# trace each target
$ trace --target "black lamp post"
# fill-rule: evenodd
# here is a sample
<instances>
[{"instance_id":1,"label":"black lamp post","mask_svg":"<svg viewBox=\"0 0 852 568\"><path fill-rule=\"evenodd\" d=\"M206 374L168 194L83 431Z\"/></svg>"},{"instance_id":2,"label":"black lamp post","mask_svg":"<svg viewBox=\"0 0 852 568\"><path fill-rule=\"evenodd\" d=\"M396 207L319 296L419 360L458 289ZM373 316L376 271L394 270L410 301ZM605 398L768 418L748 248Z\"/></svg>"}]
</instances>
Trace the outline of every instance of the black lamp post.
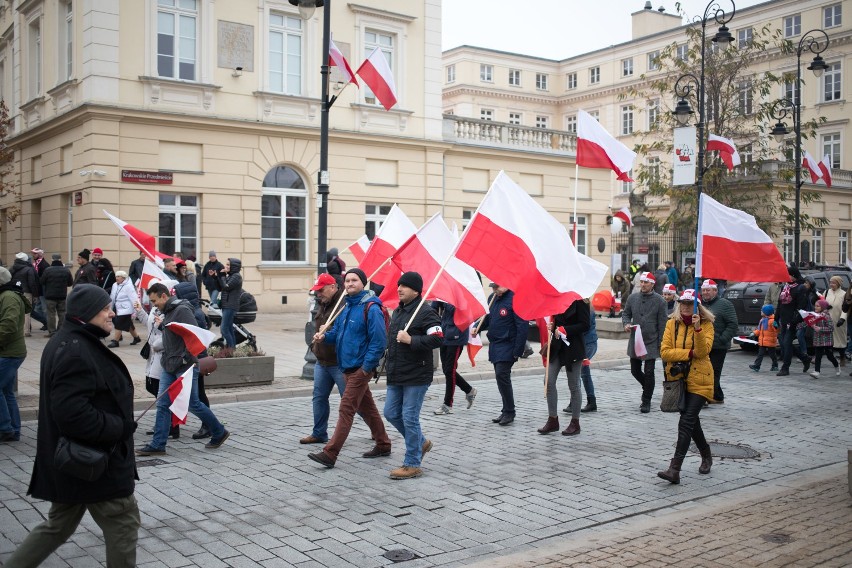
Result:
<instances>
[{"instance_id":1,"label":"black lamp post","mask_svg":"<svg viewBox=\"0 0 852 568\"><path fill-rule=\"evenodd\" d=\"M807 50L815 54L813 61L806 69L812 70L817 77L821 76L828 66L820 55L827 48L829 39L826 33L819 28L808 32L802 36L797 48L796 81L794 87L792 100L788 98L778 100L774 102L770 110L771 118L778 121L770 132L780 144L790 132L783 121L792 110L793 131L795 135L794 159L795 173L795 207L794 230L794 264L798 266L800 259L800 197L802 184L801 117L801 57L803 52Z\"/></svg>"}]
</instances>

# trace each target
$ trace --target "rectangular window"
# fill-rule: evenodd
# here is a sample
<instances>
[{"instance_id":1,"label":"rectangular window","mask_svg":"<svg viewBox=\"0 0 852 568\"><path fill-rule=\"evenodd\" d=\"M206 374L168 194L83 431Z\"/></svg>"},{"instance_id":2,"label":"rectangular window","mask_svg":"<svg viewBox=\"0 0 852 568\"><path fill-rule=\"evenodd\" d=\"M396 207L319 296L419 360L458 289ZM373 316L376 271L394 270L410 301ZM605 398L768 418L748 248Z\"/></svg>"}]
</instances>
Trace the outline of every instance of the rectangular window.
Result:
<instances>
[{"instance_id":1,"label":"rectangular window","mask_svg":"<svg viewBox=\"0 0 852 568\"><path fill-rule=\"evenodd\" d=\"M159 197L159 228L158 249L164 253L181 252L185 258L189 256L198 256L197 248L198 242L198 198L194 195L184 195L161 193Z\"/></svg>"},{"instance_id":2,"label":"rectangular window","mask_svg":"<svg viewBox=\"0 0 852 568\"><path fill-rule=\"evenodd\" d=\"M631 105L621 106L621 134L624 135L632 134L634 126L633 125L633 106Z\"/></svg>"},{"instance_id":3,"label":"rectangular window","mask_svg":"<svg viewBox=\"0 0 852 568\"><path fill-rule=\"evenodd\" d=\"M796 82L795 76L791 77L785 76L785 80L783 84L783 98L787 99L791 102L795 104L799 100L800 94L800 89Z\"/></svg>"},{"instance_id":4,"label":"rectangular window","mask_svg":"<svg viewBox=\"0 0 852 568\"><path fill-rule=\"evenodd\" d=\"M480 64L480 80L484 82L493 82L493 65Z\"/></svg>"},{"instance_id":5,"label":"rectangular window","mask_svg":"<svg viewBox=\"0 0 852 568\"><path fill-rule=\"evenodd\" d=\"M480 119L483 120L493 120L493 116L494 112L493 109L481 109L480 114Z\"/></svg>"},{"instance_id":6,"label":"rectangular window","mask_svg":"<svg viewBox=\"0 0 852 568\"><path fill-rule=\"evenodd\" d=\"M301 263L307 262L307 196L305 192L293 192L264 188L261 203L261 261L268 262Z\"/></svg>"},{"instance_id":7,"label":"rectangular window","mask_svg":"<svg viewBox=\"0 0 852 568\"><path fill-rule=\"evenodd\" d=\"M378 231L389 213L392 207L391 205L370 204L365 204L365 233L370 240L372 241Z\"/></svg>"},{"instance_id":8,"label":"rectangular window","mask_svg":"<svg viewBox=\"0 0 852 568\"><path fill-rule=\"evenodd\" d=\"M575 72L573 73L569 73L567 76L567 89L571 90L572 89L576 89L577 87L577 73Z\"/></svg>"},{"instance_id":9,"label":"rectangular window","mask_svg":"<svg viewBox=\"0 0 852 568\"><path fill-rule=\"evenodd\" d=\"M784 260L787 264L794 262L794 237L792 229L784 229L783 238L783 254Z\"/></svg>"},{"instance_id":10,"label":"rectangular window","mask_svg":"<svg viewBox=\"0 0 852 568\"><path fill-rule=\"evenodd\" d=\"M302 20L298 17L272 12L269 17L269 91L291 95L300 95L302 83Z\"/></svg>"},{"instance_id":11,"label":"rectangular window","mask_svg":"<svg viewBox=\"0 0 852 568\"><path fill-rule=\"evenodd\" d=\"M521 71L516 69L510 69L508 78L510 86L521 86Z\"/></svg>"},{"instance_id":12,"label":"rectangular window","mask_svg":"<svg viewBox=\"0 0 852 568\"><path fill-rule=\"evenodd\" d=\"M753 28L749 28L741 29L737 31L737 44L739 48L744 48L750 45L753 41Z\"/></svg>"},{"instance_id":13,"label":"rectangular window","mask_svg":"<svg viewBox=\"0 0 852 568\"><path fill-rule=\"evenodd\" d=\"M660 70L660 61L659 63L660 51L656 50L647 55L648 61L647 69L650 71Z\"/></svg>"},{"instance_id":14,"label":"rectangular window","mask_svg":"<svg viewBox=\"0 0 852 568\"><path fill-rule=\"evenodd\" d=\"M838 250L838 257L837 264L842 266L846 264L848 257L848 231L843 230L839 231Z\"/></svg>"},{"instance_id":15,"label":"rectangular window","mask_svg":"<svg viewBox=\"0 0 852 568\"><path fill-rule=\"evenodd\" d=\"M751 115L753 111L753 95L751 81L741 81L738 85L739 92L738 93L738 109L741 115Z\"/></svg>"},{"instance_id":16,"label":"rectangular window","mask_svg":"<svg viewBox=\"0 0 852 568\"><path fill-rule=\"evenodd\" d=\"M463 209L462 214L462 223L461 230L464 231L471 220L475 210L471 209Z\"/></svg>"},{"instance_id":17,"label":"rectangular window","mask_svg":"<svg viewBox=\"0 0 852 568\"><path fill-rule=\"evenodd\" d=\"M620 181L620 194L628 194L632 192L634 187L634 182L624 181ZM633 172L632 167L628 172L627 177L633 180Z\"/></svg>"},{"instance_id":18,"label":"rectangular window","mask_svg":"<svg viewBox=\"0 0 852 568\"><path fill-rule=\"evenodd\" d=\"M597 121L599 122L599 112L598 110L594 110L592 111L588 111L589 115Z\"/></svg>"},{"instance_id":19,"label":"rectangular window","mask_svg":"<svg viewBox=\"0 0 852 568\"><path fill-rule=\"evenodd\" d=\"M822 230L814 230L812 236L812 259L814 263L819 264L823 264L823 239Z\"/></svg>"},{"instance_id":20,"label":"rectangular window","mask_svg":"<svg viewBox=\"0 0 852 568\"><path fill-rule=\"evenodd\" d=\"M738 148L738 152L741 158L741 162L744 164L749 163L753 161L753 149L752 144L746 144Z\"/></svg>"},{"instance_id":21,"label":"rectangular window","mask_svg":"<svg viewBox=\"0 0 852 568\"><path fill-rule=\"evenodd\" d=\"M783 22L784 26L784 37L788 38L800 35L801 33L801 14L796 14L789 16L785 17Z\"/></svg>"},{"instance_id":22,"label":"rectangular window","mask_svg":"<svg viewBox=\"0 0 852 568\"><path fill-rule=\"evenodd\" d=\"M842 25L842 4L836 4L834 5L823 8L823 18L824 22L823 27L828 28L837 27Z\"/></svg>"},{"instance_id":23,"label":"rectangular window","mask_svg":"<svg viewBox=\"0 0 852 568\"><path fill-rule=\"evenodd\" d=\"M576 115L566 117L566 131L572 133L577 134L577 120L578 120Z\"/></svg>"},{"instance_id":24,"label":"rectangular window","mask_svg":"<svg viewBox=\"0 0 852 568\"><path fill-rule=\"evenodd\" d=\"M196 80L197 52L197 20L198 16L197 5L197 0L158 0L157 25L157 71L159 76L192 81Z\"/></svg>"},{"instance_id":25,"label":"rectangular window","mask_svg":"<svg viewBox=\"0 0 852 568\"><path fill-rule=\"evenodd\" d=\"M688 44L677 45L676 52L676 58L681 61L687 61L688 57Z\"/></svg>"},{"instance_id":26,"label":"rectangular window","mask_svg":"<svg viewBox=\"0 0 852 568\"><path fill-rule=\"evenodd\" d=\"M650 186L653 184L658 184L660 180L660 157L649 157L647 162L648 178L648 185Z\"/></svg>"},{"instance_id":27,"label":"rectangular window","mask_svg":"<svg viewBox=\"0 0 852 568\"><path fill-rule=\"evenodd\" d=\"M59 51L58 78L58 82L61 83L71 78L73 74L73 23L72 0L64 0L59 3L58 47Z\"/></svg>"},{"instance_id":28,"label":"rectangular window","mask_svg":"<svg viewBox=\"0 0 852 568\"><path fill-rule=\"evenodd\" d=\"M596 84L600 82L600 66L591 67L590 71L589 80L590 84Z\"/></svg>"},{"instance_id":29,"label":"rectangular window","mask_svg":"<svg viewBox=\"0 0 852 568\"><path fill-rule=\"evenodd\" d=\"M28 45L29 49L28 58L28 100L38 97L41 93L42 86L41 82L42 66L42 48L40 22L39 19L35 19L28 27Z\"/></svg>"},{"instance_id":30,"label":"rectangular window","mask_svg":"<svg viewBox=\"0 0 852 568\"><path fill-rule=\"evenodd\" d=\"M544 90L544 91L548 90L548 74L536 73L536 89L539 90Z\"/></svg>"},{"instance_id":31,"label":"rectangular window","mask_svg":"<svg viewBox=\"0 0 852 568\"><path fill-rule=\"evenodd\" d=\"M391 34L367 30L364 35L364 58L368 57L375 48L379 48L385 57L391 72L395 75L394 71L395 63L395 47L396 45L395 36ZM362 88L363 91L365 103L373 105L379 105L380 103L373 93L365 83Z\"/></svg>"},{"instance_id":32,"label":"rectangular window","mask_svg":"<svg viewBox=\"0 0 852 568\"><path fill-rule=\"evenodd\" d=\"M587 217L584 215L578 215L576 218L576 242L574 243L577 251L581 254L587 254L587 238L588 234ZM575 219L573 215L569 217L569 231L572 241L574 240L574 227Z\"/></svg>"},{"instance_id":33,"label":"rectangular window","mask_svg":"<svg viewBox=\"0 0 852 568\"><path fill-rule=\"evenodd\" d=\"M822 78L823 93L822 101L826 102L841 100L842 79L841 81L841 64L838 62L829 65Z\"/></svg>"},{"instance_id":34,"label":"rectangular window","mask_svg":"<svg viewBox=\"0 0 852 568\"><path fill-rule=\"evenodd\" d=\"M73 169L73 148L72 144L67 144L67 145L60 147L60 174L70 173Z\"/></svg>"},{"instance_id":35,"label":"rectangular window","mask_svg":"<svg viewBox=\"0 0 852 568\"><path fill-rule=\"evenodd\" d=\"M540 116L536 116L536 125L535 123L536 128L547 129L548 127L548 117L538 115Z\"/></svg>"},{"instance_id":36,"label":"rectangular window","mask_svg":"<svg viewBox=\"0 0 852 568\"><path fill-rule=\"evenodd\" d=\"M455 81L456 77L456 73L455 64L446 66L446 82L451 83Z\"/></svg>"},{"instance_id":37,"label":"rectangular window","mask_svg":"<svg viewBox=\"0 0 852 568\"><path fill-rule=\"evenodd\" d=\"M521 125L522 117L521 113L514 112L510 112L509 115L509 124L516 125Z\"/></svg>"},{"instance_id":38,"label":"rectangular window","mask_svg":"<svg viewBox=\"0 0 852 568\"><path fill-rule=\"evenodd\" d=\"M841 166L840 161L841 152L840 133L833 133L831 134L824 134L821 138L822 140L823 156L828 155L831 161L831 167L838 170Z\"/></svg>"},{"instance_id":39,"label":"rectangular window","mask_svg":"<svg viewBox=\"0 0 852 568\"><path fill-rule=\"evenodd\" d=\"M622 59L622 77L628 77L633 75L633 58Z\"/></svg>"},{"instance_id":40,"label":"rectangular window","mask_svg":"<svg viewBox=\"0 0 852 568\"><path fill-rule=\"evenodd\" d=\"M653 100L648 108L648 124L647 126L648 130L651 130L657 126L660 118L660 104L659 100Z\"/></svg>"}]
</instances>

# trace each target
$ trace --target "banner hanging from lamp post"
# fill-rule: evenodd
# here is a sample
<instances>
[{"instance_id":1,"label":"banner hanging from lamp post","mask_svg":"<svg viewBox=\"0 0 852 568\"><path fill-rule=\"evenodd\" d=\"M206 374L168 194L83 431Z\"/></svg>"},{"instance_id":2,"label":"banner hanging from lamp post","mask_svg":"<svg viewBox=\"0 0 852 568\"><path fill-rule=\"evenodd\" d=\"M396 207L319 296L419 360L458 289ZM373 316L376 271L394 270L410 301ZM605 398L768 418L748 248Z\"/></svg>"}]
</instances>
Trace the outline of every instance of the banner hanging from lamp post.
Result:
<instances>
[{"instance_id":1,"label":"banner hanging from lamp post","mask_svg":"<svg viewBox=\"0 0 852 568\"><path fill-rule=\"evenodd\" d=\"M673 142L674 151L673 158L673 186L692 185L696 183L697 129L693 126L675 128Z\"/></svg>"}]
</instances>

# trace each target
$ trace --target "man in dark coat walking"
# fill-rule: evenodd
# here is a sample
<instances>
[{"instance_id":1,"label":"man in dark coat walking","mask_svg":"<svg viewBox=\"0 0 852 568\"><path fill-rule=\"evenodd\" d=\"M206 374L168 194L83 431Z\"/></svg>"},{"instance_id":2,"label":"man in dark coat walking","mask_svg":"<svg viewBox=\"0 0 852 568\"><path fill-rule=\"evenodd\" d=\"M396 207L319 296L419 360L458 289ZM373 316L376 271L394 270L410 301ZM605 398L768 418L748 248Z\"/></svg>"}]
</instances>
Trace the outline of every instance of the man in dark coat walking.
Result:
<instances>
[{"instance_id":1,"label":"man in dark coat walking","mask_svg":"<svg viewBox=\"0 0 852 568\"><path fill-rule=\"evenodd\" d=\"M132 444L136 424L133 415L133 383L125 364L103 344L102 339L112 332L111 296L97 286L82 284L74 288L67 301L66 322L44 348L41 360L39 413L36 456L28 495L52 502L47 520L33 529L14 554L6 560L6 568L37 567L72 535L87 510L104 533L107 565L111 567L136 567L136 548L140 518L134 492L137 476ZM60 436L110 453L106 472L97 480L85 481L56 470L54 456Z\"/></svg>"},{"instance_id":2,"label":"man in dark coat walking","mask_svg":"<svg viewBox=\"0 0 852 568\"><path fill-rule=\"evenodd\" d=\"M76 286L76 285L86 283L95 285L99 285L97 274L97 269L95 265L89 261L91 252L87 249L84 249L78 254L77 261L79 267L74 277L73 285Z\"/></svg>"},{"instance_id":3,"label":"man in dark coat walking","mask_svg":"<svg viewBox=\"0 0 852 568\"><path fill-rule=\"evenodd\" d=\"M207 289L211 304L217 303L221 288L218 275L224 267L222 263L218 261L215 250L209 251L208 261L204 266L200 274L205 288Z\"/></svg>"},{"instance_id":4,"label":"man in dark coat walking","mask_svg":"<svg viewBox=\"0 0 852 568\"><path fill-rule=\"evenodd\" d=\"M645 272L636 277L640 283L640 293L631 294L622 312L622 320L625 331L631 332L627 351L630 358L632 375L642 387L642 391L640 413L649 413L655 385L654 369L656 360L660 355L660 347L668 316L666 301L654 291L656 280L652 274ZM635 350L636 327L640 330L646 352L645 356L638 356Z\"/></svg>"},{"instance_id":5,"label":"man in dark coat walking","mask_svg":"<svg viewBox=\"0 0 852 568\"><path fill-rule=\"evenodd\" d=\"M48 337L52 337L65 319L68 288L74 283L69 269L65 267L61 260L61 255L53 253L51 265L45 269L40 278L46 309Z\"/></svg>"}]
</instances>

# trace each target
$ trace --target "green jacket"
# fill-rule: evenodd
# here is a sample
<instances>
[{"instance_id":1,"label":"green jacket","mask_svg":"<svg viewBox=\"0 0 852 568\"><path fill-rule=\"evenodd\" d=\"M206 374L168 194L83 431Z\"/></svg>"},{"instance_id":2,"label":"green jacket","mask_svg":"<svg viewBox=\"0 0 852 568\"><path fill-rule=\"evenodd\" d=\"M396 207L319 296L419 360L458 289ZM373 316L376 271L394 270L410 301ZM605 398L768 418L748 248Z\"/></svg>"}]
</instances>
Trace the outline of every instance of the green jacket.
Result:
<instances>
[{"instance_id":1,"label":"green jacket","mask_svg":"<svg viewBox=\"0 0 852 568\"><path fill-rule=\"evenodd\" d=\"M735 307L730 301L718 295L712 302L704 302L705 307L711 311L715 317L714 327L715 333L712 349L730 349L732 338L738 333L738 320Z\"/></svg>"},{"instance_id":2,"label":"green jacket","mask_svg":"<svg viewBox=\"0 0 852 568\"><path fill-rule=\"evenodd\" d=\"M0 294L0 358L22 358L26 356L26 345L24 337L24 315L31 312L31 304L21 293L11 290L3 290Z\"/></svg>"}]
</instances>

